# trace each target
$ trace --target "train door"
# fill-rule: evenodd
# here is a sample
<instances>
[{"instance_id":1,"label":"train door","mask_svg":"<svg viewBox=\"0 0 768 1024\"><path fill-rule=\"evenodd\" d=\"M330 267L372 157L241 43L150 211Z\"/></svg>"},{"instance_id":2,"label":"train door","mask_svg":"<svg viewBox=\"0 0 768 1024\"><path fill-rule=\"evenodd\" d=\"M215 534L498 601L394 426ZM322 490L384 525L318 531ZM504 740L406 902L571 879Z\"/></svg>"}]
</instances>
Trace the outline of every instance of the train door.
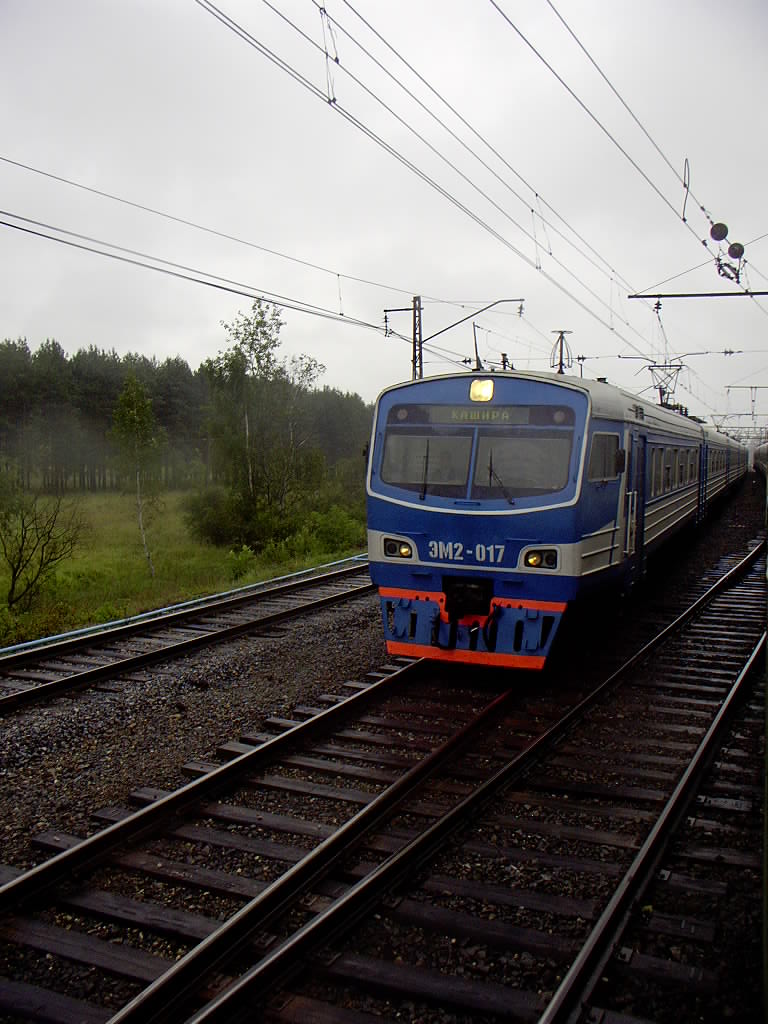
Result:
<instances>
[{"instance_id":1,"label":"train door","mask_svg":"<svg viewBox=\"0 0 768 1024\"><path fill-rule=\"evenodd\" d=\"M628 440L628 454L626 474L624 539L624 554L630 578L642 572L644 564L644 528L646 461L647 437L631 430Z\"/></svg>"},{"instance_id":2,"label":"train door","mask_svg":"<svg viewBox=\"0 0 768 1024\"><path fill-rule=\"evenodd\" d=\"M697 524L703 521L707 504L708 462L709 464L709 449L707 444L701 444L699 451L699 468L698 491L698 499L696 516L695 520Z\"/></svg>"}]
</instances>

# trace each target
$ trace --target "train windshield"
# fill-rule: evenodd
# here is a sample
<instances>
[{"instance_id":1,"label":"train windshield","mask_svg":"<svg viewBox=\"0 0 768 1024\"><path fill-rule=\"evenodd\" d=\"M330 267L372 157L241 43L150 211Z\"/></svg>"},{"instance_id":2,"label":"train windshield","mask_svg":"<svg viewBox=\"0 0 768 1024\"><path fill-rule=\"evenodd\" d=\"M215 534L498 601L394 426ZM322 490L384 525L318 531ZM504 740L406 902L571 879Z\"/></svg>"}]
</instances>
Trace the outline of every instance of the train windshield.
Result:
<instances>
[{"instance_id":1,"label":"train windshield","mask_svg":"<svg viewBox=\"0 0 768 1024\"><path fill-rule=\"evenodd\" d=\"M380 476L383 483L418 493L423 499L428 494L441 497L508 500L551 494L564 490L568 482L574 434L574 410L566 406L499 406L484 408L462 406L398 405L390 410L387 420Z\"/></svg>"}]
</instances>

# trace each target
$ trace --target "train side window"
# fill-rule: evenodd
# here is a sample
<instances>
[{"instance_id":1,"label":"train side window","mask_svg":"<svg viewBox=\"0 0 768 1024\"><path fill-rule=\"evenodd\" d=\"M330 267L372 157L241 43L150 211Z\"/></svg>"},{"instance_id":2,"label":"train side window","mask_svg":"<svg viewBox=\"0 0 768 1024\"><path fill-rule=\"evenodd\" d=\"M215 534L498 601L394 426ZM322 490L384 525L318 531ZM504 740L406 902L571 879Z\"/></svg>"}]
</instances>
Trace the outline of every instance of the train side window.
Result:
<instances>
[{"instance_id":1,"label":"train side window","mask_svg":"<svg viewBox=\"0 0 768 1024\"><path fill-rule=\"evenodd\" d=\"M678 472L678 485L681 486L687 482L688 460L686 450L681 450L679 455Z\"/></svg>"},{"instance_id":2,"label":"train side window","mask_svg":"<svg viewBox=\"0 0 768 1024\"><path fill-rule=\"evenodd\" d=\"M588 480L595 481L614 479L619 475L619 460L620 440L618 434L596 433L592 439L588 472Z\"/></svg>"},{"instance_id":3,"label":"train side window","mask_svg":"<svg viewBox=\"0 0 768 1024\"><path fill-rule=\"evenodd\" d=\"M659 448L654 448L652 454L652 483L651 490L652 496L656 496L662 493L663 473L663 449Z\"/></svg>"},{"instance_id":4,"label":"train side window","mask_svg":"<svg viewBox=\"0 0 768 1024\"><path fill-rule=\"evenodd\" d=\"M673 473L673 449L664 449L664 462L663 485L664 492L668 492L672 489Z\"/></svg>"}]
</instances>

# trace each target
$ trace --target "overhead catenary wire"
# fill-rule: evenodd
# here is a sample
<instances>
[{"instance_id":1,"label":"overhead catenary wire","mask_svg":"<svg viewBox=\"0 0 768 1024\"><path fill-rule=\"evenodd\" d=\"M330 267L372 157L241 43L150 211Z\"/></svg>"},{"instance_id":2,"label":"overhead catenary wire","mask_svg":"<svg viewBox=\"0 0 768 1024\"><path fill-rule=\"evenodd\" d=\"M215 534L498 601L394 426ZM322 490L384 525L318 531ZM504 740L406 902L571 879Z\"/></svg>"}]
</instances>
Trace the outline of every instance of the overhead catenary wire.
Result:
<instances>
[{"instance_id":1,"label":"overhead catenary wire","mask_svg":"<svg viewBox=\"0 0 768 1024\"><path fill-rule=\"evenodd\" d=\"M639 290L639 294L649 293L658 288L670 282L709 265L709 260L687 269L645 288ZM745 243L745 247L752 245L768 237L768 233L764 233L756 237ZM751 270L768 281L768 278L750 263Z\"/></svg>"},{"instance_id":2,"label":"overhead catenary wire","mask_svg":"<svg viewBox=\"0 0 768 1024\"><path fill-rule=\"evenodd\" d=\"M537 270L535 262L484 220L398 150L361 121L339 102L328 104L325 94L304 76L253 36L209 0L194 0L198 5L231 31L306 88L313 95L353 125L456 207L534 270ZM538 273L569 298L587 314L624 341L629 347L639 352L634 344L558 280L546 271L538 269ZM646 339L632 325L627 326L647 343Z\"/></svg>"},{"instance_id":3,"label":"overhead catenary wire","mask_svg":"<svg viewBox=\"0 0 768 1024\"><path fill-rule=\"evenodd\" d=\"M568 93L583 111L596 125L610 141L622 154L663 203L678 217L677 209L662 191L589 107L574 91L552 65L519 28L495 0L489 0L508 26L512 29ZM698 234L687 221L682 221L697 240L709 249L708 241L700 239Z\"/></svg>"},{"instance_id":4,"label":"overhead catenary wire","mask_svg":"<svg viewBox=\"0 0 768 1024\"><path fill-rule=\"evenodd\" d=\"M133 201L73 180L12 159L1 155L0 160L13 165L101 196L148 212L239 243L247 245L268 253L335 276L339 278L339 273L326 267L282 253L231 234L208 227L186 218L167 213L145 204ZM346 279L373 286L412 294L415 289L402 289L355 275L344 274ZM555 282L557 286L578 303L591 315L596 315L560 284ZM599 321L605 325L605 321L597 317ZM608 328L612 330L612 325L608 324Z\"/></svg>"},{"instance_id":5,"label":"overhead catenary wire","mask_svg":"<svg viewBox=\"0 0 768 1024\"><path fill-rule=\"evenodd\" d=\"M480 142L514 175L521 184L531 192L534 199L542 204L565 225L567 229L613 273L617 273L611 263L603 256L549 203L540 194L500 152L436 89L426 79L413 65L402 56L348 0L341 0L345 5L372 33L470 132ZM542 216L542 222L547 223ZM314 4L318 0L311 0Z\"/></svg>"},{"instance_id":6,"label":"overhead catenary wire","mask_svg":"<svg viewBox=\"0 0 768 1024\"><path fill-rule=\"evenodd\" d=\"M94 254L106 257L144 269L156 271L195 284L254 299L262 299L284 308L344 324L371 330L411 345L410 338L390 328L385 330L384 324L375 324L356 318L339 314L334 311L288 296L281 295L241 283L215 274L101 240L42 223L0 209L0 217L12 217L25 223L20 225L0 218L0 226L11 228L41 238ZM426 342L423 350L431 352L445 362L461 367L463 362L462 354ZM46 232L54 231L71 236L65 239ZM95 246L106 246L116 251L110 252ZM37 230L45 227L47 231Z\"/></svg>"},{"instance_id":7,"label":"overhead catenary wire","mask_svg":"<svg viewBox=\"0 0 768 1024\"><path fill-rule=\"evenodd\" d=\"M10 217L25 222L21 225L0 219L0 226L11 228L33 236L63 244L76 249L116 260L137 267L162 273L187 282L254 299L261 299L293 311L385 334L385 327L356 318L338 314L334 311L288 296L278 294L199 269L51 225L0 209L0 218ZM423 348L434 355L441 361L463 368L467 360L461 353L426 341ZM386 334L410 345L411 339L389 327ZM70 238L61 238L47 232L58 232ZM103 246L116 250L111 252L95 246Z\"/></svg>"},{"instance_id":8,"label":"overhead catenary wire","mask_svg":"<svg viewBox=\"0 0 768 1024\"><path fill-rule=\"evenodd\" d=\"M655 140L586 48L551 0L545 0L549 6L574 41L646 138L685 190L686 195L690 195L711 226L714 224L713 218L703 203L698 198L690 187L690 176L686 159L684 174L680 173ZM765 234L747 244L751 244L765 236ZM686 220L683 212L681 219Z\"/></svg>"},{"instance_id":9,"label":"overhead catenary wire","mask_svg":"<svg viewBox=\"0 0 768 1024\"><path fill-rule=\"evenodd\" d=\"M289 286L287 290L287 291L291 292L295 292L298 290ZM333 306L334 304L332 300L331 300L329 295L329 300L327 304L328 305ZM413 291L417 291L421 290L417 288L415 289L410 289L408 290L412 293ZM328 268L321 268L319 269L325 270ZM375 319L375 317L371 318L370 317L367 319ZM301 262L305 263L308 261L302 261ZM328 271L330 272L337 273L334 271ZM373 282L371 283L378 284L377 282ZM407 290L403 289L402 291L404 292ZM316 264L312 266L317 266ZM363 280L365 279L361 279L359 280ZM383 286L381 287L385 287L387 286ZM298 289L299 291L302 289Z\"/></svg>"},{"instance_id":10,"label":"overhead catenary wire","mask_svg":"<svg viewBox=\"0 0 768 1024\"><path fill-rule=\"evenodd\" d=\"M682 176L636 115L563 17L551 0L546 0L549 6L594 68L662 159L697 205L699 209L706 217L710 225L714 223L712 217L706 207L698 198L690 187L690 175L685 172ZM762 235L746 244L749 245L767 236ZM683 213L682 220L686 219Z\"/></svg>"},{"instance_id":11,"label":"overhead catenary wire","mask_svg":"<svg viewBox=\"0 0 768 1024\"><path fill-rule=\"evenodd\" d=\"M272 249L258 243L157 208L95 187L11 158L0 154L0 161L7 164L115 202L153 215L265 253L338 278L376 288L412 295L416 289L408 289L337 271L313 262ZM447 301L438 299L434 301Z\"/></svg>"},{"instance_id":12,"label":"overhead catenary wire","mask_svg":"<svg viewBox=\"0 0 768 1024\"><path fill-rule=\"evenodd\" d=\"M282 252L241 237L128 198L0 154L0 162L109 200L220 238L258 250L267 254L334 277L338 281L348 281L379 289L411 296L419 290L385 283L357 275L337 271L314 262ZM422 294L422 301L460 307L485 305L488 299L468 300L457 300Z\"/></svg>"},{"instance_id":13,"label":"overhead catenary wire","mask_svg":"<svg viewBox=\"0 0 768 1024\"><path fill-rule=\"evenodd\" d=\"M508 220L527 238L534 244L534 252L539 248L535 235L514 218L508 211L494 200L475 182L434 146L419 132L370 89L355 75L339 63L340 68L370 97L383 107L403 128L414 136L463 180L504 217ZM551 259L598 303L613 315L613 309L604 299L561 260L550 253ZM261 1L311 46L322 54L323 49L283 13L268 0ZM542 267L538 257L530 258L510 243L506 242L515 254L535 270L541 273ZM627 319L621 319L625 326L641 337L642 336ZM209 0L196 0L197 3L213 6ZM364 51L378 66L383 67L371 55ZM332 106L338 109L338 100L334 98ZM411 98L420 103L409 91L405 90ZM446 130L450 131L447 126L442 125ZM466 213L468 208L462 205ZM594 261L589 261L594 265Z\"/></svg>"},{"instance_id":14,"label":"overhead catenary wire","mask_svg":"<svg viewBox=\"0 0 768 1024\"><path fill-rule=\"evenodd\" d=\"M267 254L335 277L340 291L340 281L347 281L406 295L413 295L418 289L389 284L352 274L334 270L317 263L276 250L255 242L149 205L24 162L0 153L0 162L103 198L220 238L258 250ZM473 299L450 299L423 294L422 301L464 308L487 305L487 298ZM498 310L495 314L519 316L517 312Z\"/></svg>"},{"instance_id":15,"label":"overhead catenary wire","mask_svg":"<svg viewBox=\"0 0 768 1024\"><path fill-rule=\"evenodd\" d=\"M712 220L707 210L690 188L690 182L684 179L630 107L578 37L551 0L545 0L568 33L609 88L650 143L680 183L695 201L701 212L703 212L711 224Z\"/></svg>"},{"instance_id":16,"label":"overhead catenary wire","mask_svg":"<svg viewBox=\"0 0 768 1024\"><path fill-rule=\"evenodd\" d=\"M574 249L596 269L603 274L616 273L610 262L603 257L558 214L553 211L579 241L591 251L598 259L593 259L539 212L495 170L464 140L432 110L424 103L391 71L380 61L336 19L332 18L318 0L310 0L315 6L399 88L448 134L524 206L534 217L538 216L545 228L549 228L569 246ZM440 93L364 18L345 0L347 6L363 23L417 78L426 87L492 152L533 192L535 202L541 204L541 197L504 159ZM535 231L530 232L513 219L514 224L538 247ZM267 0L263 0L272 9L287 21ZM548 246L548 254L553 257L552 248ZM624 282L628 287L632 287L628 282Z\"/></svg>"},{"instance_id":17,"label":"overhead catenary wire","mask_svg":"<svg viewBox=\"0 0 768 1024\"><path fill-rule=\"evenodd\" d=\"M40 222L11 212L0 210L0 217L10 217L25 223L19 224L0 219L0 225L78 249L209 287L255 299L262 299L292 310L373 330L384 333L384 326L339 314L332 310L291 297L275 293L198 269L102 240ZM64 238L48 233L54 231L70 237ZM95 247L102 246L116 250L112 252ZM401 338L405 336L390 332ZM46 231L35 229L44 227Z\"/></svg>"},{"instance_id":18,"label":"overhead catenary wire","mask_svg":"<svg viewBox=\"0 0 768 1024\"><path fill-rule=\"evenodd\" d=\"M667 207L678 217L677 209L610 131L547 60L499 5L498 0L488 0L491 4L537 58L557 80L579 106L629 162ZM686 228L711 254L717 266L717 254L712 253L707 238L702 239L689 222L684 218L679 218ZM754 304L767 316L768 311L752 296ZM711 225L711 218L705 209L701 208Z\"/></svg>"},{"instance_id":19,"label":"overhead catenary wire","mask_svg":"<svg viewBox=\"0 0 768 1024\"><path fill-rule=\"evenodd\" d=\"M335 275L339 284L341 279L360 283L409 295L413 293L413 289L408 290L385 284L354 275L338 273L320 265L279 252L227 233L166 212L147 205L22 162L0 154L0 161L67 185L160 217L239 243L299 264L306 267ZM109 242L102 242L87 235L58 228L10 213L8 215L42 227L46 226L53 230L96 243L106 245L116 250L135 255L147 255L131 249ZM424 295L424 300L436 304L442 304L464 308L487 305L488 299L464 300L455 300ZM446 360L458 364L462 358L461 354L435 348L436 353L444 351ZM340 317L347 323L362 323L344 315L340 308ZM274 301L282 301L282 298L264 290L262 296L274 295ZM396 337L409 341L405 336L392 332ZM231 279L217 278L235 285ZM148 256L149 258L159 262L159 258ZM303 304L304 311L308 311L307 304ZM217 275L209 275L205 274L215 279ZM169 265L174 265L169 261L164 261ZM250 292L244 293L250 297Z\"/></svg>"},{"instance_id":20,"label":"overhead catenary wire","mask_svg":"<svg viewBox=\"0 0 768 1024\"><path fill-rule=\"evenodd\" d=\"M393 53L430 92L434 95L485 145L522 181L525 186L533 191L537 201L543 201L537 192L518 173L472 126L396 49L378 32L368 20L364 18L348 0L341 0L352 13L374 34L377 39ZM712 219L707 210L690 188L689 182L684 181L666 155L657 144L645 127L640 121L581 42L551 1L547 0L548 4L571 36L623 106L646 137L678 179L684 186L712 225ZM394 81L431 116L462 145L467 149L470 149L459 137L419 100L393 75L374 57L349 33L335 19L331 19L349 39L363 50L365 54ZM619 145L614 138L579 99L561 78L522 34L517 27L513 26L518 33L562 84L590 115L608 136L614 144ZM500 181L507 186L515 197L524 202L523 198L492 170L486 162L470 150L473 156ZM676 212L674 207L659 191L639 167L634 162L629 155L624 153L633 165L639 171L661 196L665 203ZM590 246L588 247L609 267L613 270L610 263ZM538 248L538 239L526 232L529 238L533 237L534 242ZM549 223L540 215L542 222L545 226ZM311 0L315 5L321 7L317 0ZM628 323L627 318L622 316L623 323ZM495 2L493 6L503 14ZM762 306L758 302L754 303L762 310ZM558 231L559 235L568 241L562 233ZM583 243L588 245L585 240L578 236ZM764 236L758 236L751 244ZM564 221L571 231L575 230ZM562 219L558 213L553 210L556 216ZM535 216L535 212L531 207L531 213ZM708 266L708 261L700 266ZM623 284L627 285L627 281L623 279ZM553 208L546 204L550 210ZM748 293L750 289L744 289ZM761 277L760 271L756 270ZM708 246L705 239L704 244ZM621 146L618 147L624 152ZM617 272L616 277L620 278Z\"/></svg>"}]
</instances>

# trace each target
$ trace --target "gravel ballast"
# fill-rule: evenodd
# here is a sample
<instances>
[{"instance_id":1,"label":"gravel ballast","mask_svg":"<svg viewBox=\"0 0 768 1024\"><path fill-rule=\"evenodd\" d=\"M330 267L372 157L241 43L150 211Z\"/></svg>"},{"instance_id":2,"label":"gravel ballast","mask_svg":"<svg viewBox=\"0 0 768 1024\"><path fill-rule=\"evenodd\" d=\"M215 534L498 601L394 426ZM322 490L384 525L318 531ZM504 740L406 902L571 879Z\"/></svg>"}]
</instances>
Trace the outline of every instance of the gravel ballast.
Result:
<instances>
[{"instance_id":1,"label":"gravel ballast","mask_svg":"<svg viewBox=\"0 0 768 1024\"><path fill-rule=\"evenodd\" d=\"M297 703L306 703L330 689L336 692L343 680L360 680L387 661L377 596L371 595L283 626L284 635L270 638L246 637L149 670L143 682L136 677L105 690L85 690L42 707L20 712L2 722L3 742L0 757L0 810L3 862L24 868L39 862L43 857L29 845L34 834L53 828L84 836L97 830L89 814L102 806L126 802L129 792L140 786L174 788L189 780L180 769L190 759L215 760L216 747L246 732L258 732L269 716L286 716Z\"/></svg>"}]
</instances>

